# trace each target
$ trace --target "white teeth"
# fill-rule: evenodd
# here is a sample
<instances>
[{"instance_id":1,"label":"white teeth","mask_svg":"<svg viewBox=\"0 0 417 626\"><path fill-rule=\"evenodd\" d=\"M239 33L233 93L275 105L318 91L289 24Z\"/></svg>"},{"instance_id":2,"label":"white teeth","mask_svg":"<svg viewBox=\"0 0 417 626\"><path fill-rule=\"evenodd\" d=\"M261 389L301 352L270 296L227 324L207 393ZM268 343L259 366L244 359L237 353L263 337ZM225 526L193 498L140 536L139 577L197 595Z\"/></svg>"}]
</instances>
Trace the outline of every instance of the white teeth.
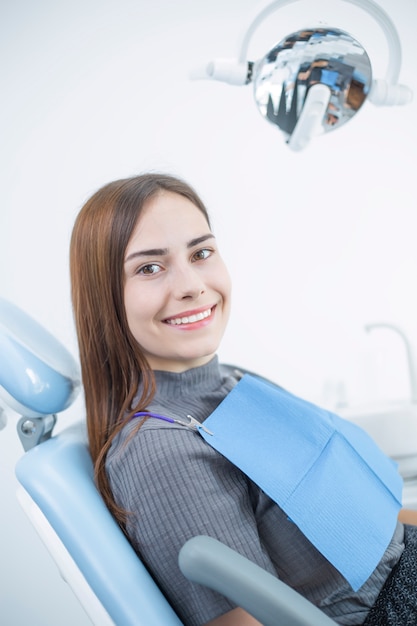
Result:
<instances>
[{"instance_id":1,"label":"white teeth","mask_svg":"<svg viewBox=\"0 0 417 626\"><path fill-rule=\"evenodd\" d=\"M178 318L168 319L167 322L168 324L177 325L193 323L204 319L211 315L211 309L207 309L206 311L196 314L189 316Z\"/></svg>"}]
</instances>

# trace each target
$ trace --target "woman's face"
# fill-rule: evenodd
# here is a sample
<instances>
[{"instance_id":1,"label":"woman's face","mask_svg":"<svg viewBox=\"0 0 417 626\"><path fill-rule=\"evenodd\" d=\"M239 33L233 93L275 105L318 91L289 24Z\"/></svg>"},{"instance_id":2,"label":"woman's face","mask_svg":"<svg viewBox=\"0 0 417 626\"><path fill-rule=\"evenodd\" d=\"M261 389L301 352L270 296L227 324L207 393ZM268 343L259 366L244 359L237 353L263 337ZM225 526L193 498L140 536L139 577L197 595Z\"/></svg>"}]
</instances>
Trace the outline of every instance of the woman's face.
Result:
<instances>
[{"instance_id":1,"label":"woman's face","mask_svg":"<svg viewBox=\"0 0 417 626\"><path fill-rule=\"evenodd\" d=\"M124 301L129 328L143 351L152 369L180 372L206 363L215 355L229 318L231 286L229 275L220 255L213 235L202 212L189 200L178 194L170 192L162 192L146 203L126 249L124 271L125 280Z\"/></svg>"}]
</instances>

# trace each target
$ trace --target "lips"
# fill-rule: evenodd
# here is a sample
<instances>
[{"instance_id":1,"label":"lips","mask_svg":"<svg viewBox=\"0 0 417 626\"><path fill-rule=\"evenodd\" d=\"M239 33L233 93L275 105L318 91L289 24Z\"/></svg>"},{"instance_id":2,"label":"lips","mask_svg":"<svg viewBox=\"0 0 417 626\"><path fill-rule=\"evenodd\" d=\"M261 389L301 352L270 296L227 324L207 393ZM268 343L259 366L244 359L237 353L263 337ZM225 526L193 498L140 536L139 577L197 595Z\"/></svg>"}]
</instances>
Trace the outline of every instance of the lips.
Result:
<instances>
[{"instance_id":1,"label":"lips","mask_svg":"<svg viewBox=\"0 0 417 626\"><path fill-rule=\"evenodd\" d=\"M173 317L165 319L164 323L177 326L195 323L203 320L209 317L214 309L214 307L211 307L204 310L195 313L191 313L188 315L177 317Z\"/></svg>"}]
</instances>

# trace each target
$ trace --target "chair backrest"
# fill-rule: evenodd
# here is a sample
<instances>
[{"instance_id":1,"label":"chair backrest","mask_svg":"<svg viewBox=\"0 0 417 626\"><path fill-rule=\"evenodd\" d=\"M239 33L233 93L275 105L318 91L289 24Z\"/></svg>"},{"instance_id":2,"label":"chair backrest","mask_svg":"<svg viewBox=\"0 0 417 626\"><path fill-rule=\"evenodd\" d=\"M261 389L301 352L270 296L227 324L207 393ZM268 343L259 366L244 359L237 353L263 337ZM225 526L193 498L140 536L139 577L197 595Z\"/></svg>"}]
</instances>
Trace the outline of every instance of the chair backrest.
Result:
<instances>
[{"instance_id":1,"label":"chair backrest","mask_svg":"<svg viewBox=\"0 0 417 626\"><path fill-rule=\"evenodd\" d=\"M69 428L34 448L21 457L16 466L16 474L19 482L46 519L55 535L60 540L88 585L110 618L109 623L126 626L178 626L182 624L140 560L105 505L94 484L92 461L87 447L84 426L80 424ZM74 589L85 609L95 623L103 625L104 617L97 621L94 617L96 609L94 602L87 606L80 594ZM64 577L69 579L64 570Z\"/></svg>"}]
</instances>

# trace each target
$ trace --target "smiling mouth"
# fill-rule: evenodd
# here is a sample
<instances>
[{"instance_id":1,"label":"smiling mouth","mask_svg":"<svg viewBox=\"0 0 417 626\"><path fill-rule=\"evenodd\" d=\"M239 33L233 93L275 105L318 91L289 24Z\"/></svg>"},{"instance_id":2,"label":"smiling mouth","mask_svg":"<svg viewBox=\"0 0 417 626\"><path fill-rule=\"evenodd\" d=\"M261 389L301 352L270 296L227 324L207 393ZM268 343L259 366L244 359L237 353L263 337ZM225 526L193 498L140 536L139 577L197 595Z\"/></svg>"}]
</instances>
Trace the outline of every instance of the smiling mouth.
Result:
<instances>
[{"instance_id":1,"label":"smiling mouth","mask_svg":"<svg viewBox=\"0 0 417 626\"><path fill-rule=\"evenodd\" d=\"M172 325L176 325L189 324L201 321L207 318L212 314L213 308L206 309L207 310L194 314L188 316L173 318L165 319L165 323Z\"/></svg>"}]
</instances>

